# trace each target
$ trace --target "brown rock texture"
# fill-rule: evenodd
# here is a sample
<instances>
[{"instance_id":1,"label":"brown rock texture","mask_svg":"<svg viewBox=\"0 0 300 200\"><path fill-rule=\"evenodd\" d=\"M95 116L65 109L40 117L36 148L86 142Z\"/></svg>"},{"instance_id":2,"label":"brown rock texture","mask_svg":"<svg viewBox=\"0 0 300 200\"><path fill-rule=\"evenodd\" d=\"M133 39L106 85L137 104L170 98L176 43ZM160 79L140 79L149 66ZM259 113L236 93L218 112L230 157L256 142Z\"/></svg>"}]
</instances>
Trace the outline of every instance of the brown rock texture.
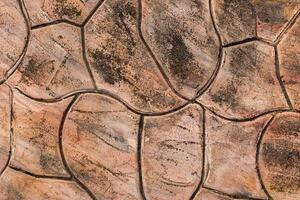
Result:
<instances>
[{"instance_id":1,"label":"brown rock texture","mask_svg":"<svg viewBox=\"0 0 300 200\"><path fill-rule=\"evenodd\" d=\"M300 200L300 1L295 0L73 0L0 0L0 200Z\"/></svg>"}]
</instances>

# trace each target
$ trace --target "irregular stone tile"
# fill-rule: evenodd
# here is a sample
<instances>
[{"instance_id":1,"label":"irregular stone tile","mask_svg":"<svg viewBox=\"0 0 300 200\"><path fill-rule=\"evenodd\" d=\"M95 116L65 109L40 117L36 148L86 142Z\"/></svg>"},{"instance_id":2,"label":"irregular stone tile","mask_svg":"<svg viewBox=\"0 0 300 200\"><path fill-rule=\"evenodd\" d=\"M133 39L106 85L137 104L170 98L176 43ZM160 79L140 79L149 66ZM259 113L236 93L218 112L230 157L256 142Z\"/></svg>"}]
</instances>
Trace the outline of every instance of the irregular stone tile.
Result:
<instances>
[{"instance_id":1,"label":"irregular stone tile","mask_svg":"<svg viewBox=\"0 0 300 200\"><path fill-rule=\"evenodd\" d=\"M298 200L300 196L300 113L282 113L277 115L267 130L262 140L259 157L259 167L263 182L268 192L274 200Z\"/></svg>"},{"instance_id":2,"label":"irregular stone tile","mask_svg":"<svg viewBox=\"0 0 300 200\"><path fill-rule=\"evenodd\" d=\"M18 0L1 0L0 3L0 45L0 80L2 80L6 74L9 69L12 68L19 58L20 57L25 46L27 35L27 29L26 22L19 6Z\"/></svg>"},{"instance_id":3,"label":"irregular stone tile","mask_svg":"<svg viewBox=\"0 0 300 200\"><path fill-rule=\"evenodd\" d=\"M235 122L222 119L208 112L206 122L206 145L208 173L206 180L204 184L206 186L226 193L231 195L240 196L251 198L256 198L265 199L266 196L260 184L256 168L256 151L258 139L259 136L269 119L270 120L271 116L263 116L253 121L245 122Z\"/></svg>"},{"instance_id":4,"label":"irregular stone tile","mask_svg":"<svg viewBox=\"0 0 300 200\"><path fill-rule=\"evenodd\" d=\"M279 57L280 69L281 76L289 96L293 105L295 109L300 109L300 17L286 35L278 46Z\"/></svg>"},{"instance_id":5,"label":"irregular stone tile","mask_svg":"<svg viewBox=\"0 0 300 200\"><path fill-rule=\"evenodd\" d=\"M2 84L1 86L0 84L0 173L3 171L9 158L10 144L10 121L11 115L10 94L10 90L6 85Z\"/></svg>"},{"instance_id":6,"label":"irregular stone tile","mask_svg":"<svg viewBox=\"0 0 300 200\"><path fill-rule=\"evenodd\" d=\"M256 16L256 12L250 0L212 0L212 10L216 25L221 37L223 44L226 44L242 40L248 38L255 37Z\"/></svg>"},{"instance_id":7,"label":"irregular stone tile","mask_svg":"<svg viewBox=\"0 0 300 200\"><path fill-rule=\"evenodd\" d=\"M142 170L144 181L144 189L147 199L156 200L189 200L199 183L202 175L203 152L203 121L202 110L199 106L191 105L171 115L162 116L153 118L145 118L144 133L142 143Z\"/></svg>"},{"instance_id":8,"label":"irregular stone tile","mask_svg":"<svg viewBox=\"0 0 300 200\"><path fill-rule=\"evenodd\" d=\"M81 24L87 17L95 7L98 2L102 2L104 0L33 0L35 1L29 0L24 0L27 9L31 20L32 25L37 25L58 20L62 19L66 19L76 23Z\"/></svg>"},{"instance_id":9,"label":"irregular stone tile","mask_svg":"<svg viewBox=\"0 0 300 200\"><path fill-rule=\"evenodd\" d=\"M118 95L127 102L137 109L147 112L162 112L177 107L180 101L167 85L162 76L158 68L144 45L138 35L137 26L137 0L107 0L98 10L88 23L85 30L86 35L87 57L91 65L98 87L108 90Z\"/></svg>"},{"instance_id":10,"label":"irregular stone tile","mask_svg":"<svg viewBox=\"0 0 300 200\"><path fill-rule=\"evenodd\" d=\"M216 67L218 61L219 47L219 41L213 26L209 11L209 1L169 0L162 1L158 0L143 0L142 21L142 31L146 41L149 45L158 59L167 75L177 91L186 97L193 98L196 94L198 90L202 88L212 75Z\"/></svg>"},{"instance_id":11,"label":"irregular stone tile","mask_svg":"<svg viewBox=\"0 0 300 200\"><path fill-rule=\"evenodd\" d=\"M66 159L75 176L82 182L95 194L98 199L117 200L121 199L136 200L140 199L139 195L138 186L137 151L137 137L138 132L139 116L130 112L120 103L108 97L95 94L87 94L80 97L79 101L73 107L67 117L63 131L62 141Z\"/></svg>"},{"instance_id":12,"label":"irregular stone tile","mask_svg":"<svg viewBox=\"0 0 300 200\"><path fill-rule=\"evenodd\" d=\"M1 200L27 200L32 199L36 200L40 199L47 200L89 200L91 199L86 192L77 186L74 182L51 179L35 178L31 176L18 172L8 168L5 172L0 178L0 182Z\"/></svg>"},{"instance_id":13,"label":"irregular stone tile","mask_svg":"<svg viewBox=\"0 0 300 200\"><path fill-rule=\"evenodd\" d=\"M257 0L251 0L255 8L257 15L257 35L268 40L274 41L283 30L291 19L296 13L300 8L300 1L290 0L281 0L277 1L271 0L263 0L265 1Z\"/></svg>"},{"instance_id":14,"label":"irregular stone tile","mask_svg":"<svg viewBox=\"0 0 300 200\"><path fill-rule=\"evenodd\" d=\"M281 1L267 0L263 1L259 0L242 0L244 1L236 0L212 0L212 9L216 24L224 45L234 42L240 41L248 38L252 38L258 35L258 36L267 40L274 41L284 29L292 18L300 8L300 3L296 1L292 0L279 0Z\"/></svg>"},{"instance_id":15,"label":"irregular stone tile","mask_svg":"<svg viewBox=\"0 0 300 200\"><path fill-rule=\"evenodd\" d=\"M225 49L224 58L224 63L220 70L218 75L212 85L204 95L199 98L199 101L216 112L230 118L245 118L258 115L259 114L268 111L278 109L288 108L287 104L276 76L275 69L274 49L270 46L259 42L250 42L241 45L230 47Z\"/></svg>"},{"instance_id":16,"label":"irregular stone tile","mask_svg":"<svg viewBox=\"0 0 300 200\"><path fill-rule=\"evenodd\" d=\"M200 190L195 197L194 200L233 200L233 199L223 195L219 194L216 193L206 189L202 188Z\"/></svg>"},{"instance_id":17,"label":"irregular stone tile","mask_svg":"<svg viewBox=\"0 0 300 200\"><path fill-rule=\"evenodd\" d=\"M22 95L16 91L14 91L13 106L13 122L14 144L14 150L11 162L12 166L28 171L32 173L41 175L68 176L64 168L59 152L58 135L60 123L63 113L71 99L67 99L56 103L43 103L34 101Z\"/></svg>"},{"instance_id":18,"label":"irregular stone tile","mask_svg":"<svg viewBox=\"0 0 300 200\"><path fill-rule=\"evenodd\" d=\"M83 60L82 53L80 30L74 26L63 23L50 26L35 30L32 31L28 49L24 59L16 72L9 81L13 85L18 87L24 92L32 97L48 99L55 98L78 89L88 89L93 88L89 74Z\"/></svg>"}]
</instances>

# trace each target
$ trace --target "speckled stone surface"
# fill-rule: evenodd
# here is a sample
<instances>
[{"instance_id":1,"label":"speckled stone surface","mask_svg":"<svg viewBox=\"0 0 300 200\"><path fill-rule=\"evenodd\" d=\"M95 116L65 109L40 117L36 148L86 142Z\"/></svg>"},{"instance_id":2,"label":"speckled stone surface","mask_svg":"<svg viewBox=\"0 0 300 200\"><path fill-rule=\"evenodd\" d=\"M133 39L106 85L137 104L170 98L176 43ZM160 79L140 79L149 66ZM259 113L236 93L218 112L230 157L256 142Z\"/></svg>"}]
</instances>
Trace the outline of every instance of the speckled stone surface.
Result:
<instances>
[{"instance_id":1,"label":"speckled stone surface","mask_svg":"<svg viewBox=\"0 0 300 200\"><path fill-rule=\"evenodd\" d=\"M70 0L0 0L0 200L238 200L300 200L300 0Z\"/></svg>"}]
</instances>

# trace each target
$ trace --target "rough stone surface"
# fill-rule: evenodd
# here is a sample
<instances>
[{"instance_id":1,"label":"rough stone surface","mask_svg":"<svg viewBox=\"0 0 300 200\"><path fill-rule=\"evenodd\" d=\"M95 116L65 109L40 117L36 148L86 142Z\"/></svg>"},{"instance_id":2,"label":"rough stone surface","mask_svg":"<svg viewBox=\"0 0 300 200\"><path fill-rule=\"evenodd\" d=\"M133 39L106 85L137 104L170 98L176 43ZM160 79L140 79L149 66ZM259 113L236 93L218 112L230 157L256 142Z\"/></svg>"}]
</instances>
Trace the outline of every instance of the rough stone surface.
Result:
<instances>
[{"instance_id":1,"label":"rough stone surface","mask_svg":"<svg viewBox=\"0 0 300 200\"><path fill-rule=\"evenodd\" d=\"M41 175L56 176L68 176L61 161L58 144L58 138L60 122L61 121L63 112L70 102L70 99L65 100L55 103L43 103L34 101L22 95L15 90L13 96L13 115L12 126L13 130L14 152L11 160L11 164L13 167L20 168L29 172Z\"/></svg>"},{"instance_id":2,"label":"rough stone surface","mask_svg":"<svg viewBox=\"0 0 300 200\"><path fill-rule=\"evenodd\" d=\"M160 200L166 200L170 199L179 200L189 200L199 183L202 175L203 159L203 116L201 107L192 105L171 115L163 116L154 119L150 118L145 118L144 131L142 141L142 171L144 179L145 193L149 199Z\"/></svg>"},{"instance_id":3,"label":"rough stone surface","mask_svg":"<svg viewBox=\"0 0 300 200\"><path fill-rule=\"evenodd\" d=\"M218 61L218 55L219 43L218 38L213 26L212 19L210 18L209 5L208 1L170 0L163 1L157 0L143 0L142 21L142 32L146 40L161 64L163 69L178 92L189 98L193 98L196 94L208 81L215 69Z\"/></svg>"},{"instance_id":4,"label":"rough stone surface","mask_svg":"<svg viewBox=\"0 0 300 200\"><path fill-rule=\"evenodd\" d=\"M0 200L190 200L300 200L300 195L300 0L90 0L0 0Z\"/></svg>"},{"instance_id":5,"label":"rough stone surface","mask_svg":"<svg viewBox=\"0 0 300 200\"><path fill-rule=\"evenodd\" d=\"M1 200L6 200L40 199L47 200L90 200L90 197L81 189L74 183L69 181L55 180L39 178L35 178L31 176L25 174L21 172L18 172L8 168L5 172L0 178L0 182Z\"/></svg>"},{"instance_id":6,"label":"rough stone surface","mask_svg":"<svg viewBox=\"0 0 300 200\"><path fill-rule=\"evenodd\" d=\"M27 35L27 31L26 22L20 7L18 0L1 0L0 5L0 64L0 82L7 76L9 70L14 67L17 62L21 56L26 43Z\"/></svg>"},{"instance_id":7,"label":"rough stone surface","mask_svg":"<svg viewBox=\"0 0 300 200\"><path fill-rule=\"evenodd\" d=\"M39 25L64 19L80 24L84 21L96 6L97 4L102 2L102 0L33 0L24 0L31 20L32 25Z\"/></svg>"},{"instance_id":8,"label":"rough stone surface","mask_svg":"<svg viewBox=\"0 0 300 200\"><path fill-rule=\"evenodd\" d=\"M274 48L266 44L257 41L231 47L225 49L223 63L219 72L215 80L205 94L200 97L199 101L220 114L230 118L243 118L252 117L268 111L287 108L287 104L278 80L276 76L275 57Z\"/></svg>"},{"instance_id":9,"label":"rough stone surface","mask_svg":"<svg viewBox=\"0 0 300 200\"><path fill-rule=\"evenodd\" d=\"M153 111L158 112L169 110L178 106L181 102L168 86L160 72L155 62L154 62L138 34L137 25L138 15L137 0L108 0L95 14L88 23L85 30L86 34L87 57L91 65L98 87L108 90L120 96L138 109L149 112Z\"/></svg>"},{"instance_id":10,"label":"rough stone surface","mask_svg":"<svg viewBox=\"0 0 300 200\"><path fill-rule=\"evenodd\" d=\"M277 115L266 131L263 137L261 147L260 145L259 167L263 182L267 190L272 198L278 200L276 199L294 200L299 199L300 195L300 113L283 113Z\"/></svg>"},{"instance_id":11,"label":"rough stone surface","mask_svg":"<svg viewBox=\"0 0 300 200\"><path fill-rule=\"evenodd\" d=\"M299 38L300 32L300 20L299 16L294 25L287 33L282 40L278 47L279 56L279 63L280 71L282 78L284 84L292 102L293 106L298 109L300 109L300 36Z\"/></svg>"}]
</instances>

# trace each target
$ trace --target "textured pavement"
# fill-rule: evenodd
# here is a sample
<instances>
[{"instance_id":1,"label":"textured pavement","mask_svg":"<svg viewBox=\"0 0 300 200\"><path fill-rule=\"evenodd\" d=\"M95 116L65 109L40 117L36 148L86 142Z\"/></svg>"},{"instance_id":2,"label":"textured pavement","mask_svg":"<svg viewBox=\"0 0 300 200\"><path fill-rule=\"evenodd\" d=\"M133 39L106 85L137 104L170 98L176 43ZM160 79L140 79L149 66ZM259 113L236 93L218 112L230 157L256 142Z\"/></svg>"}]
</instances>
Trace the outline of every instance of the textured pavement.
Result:
<instances>
[{"instance_id":1,"label":"textured pavement","mask_svg":"<svg viewBox=\"0 0 300 200\"><path fill-rule=\"evenodd\" d=\"M0 200L238 200L300 200L300 0L86 0L0 0Z\"/></svg>"}]
</instances>

